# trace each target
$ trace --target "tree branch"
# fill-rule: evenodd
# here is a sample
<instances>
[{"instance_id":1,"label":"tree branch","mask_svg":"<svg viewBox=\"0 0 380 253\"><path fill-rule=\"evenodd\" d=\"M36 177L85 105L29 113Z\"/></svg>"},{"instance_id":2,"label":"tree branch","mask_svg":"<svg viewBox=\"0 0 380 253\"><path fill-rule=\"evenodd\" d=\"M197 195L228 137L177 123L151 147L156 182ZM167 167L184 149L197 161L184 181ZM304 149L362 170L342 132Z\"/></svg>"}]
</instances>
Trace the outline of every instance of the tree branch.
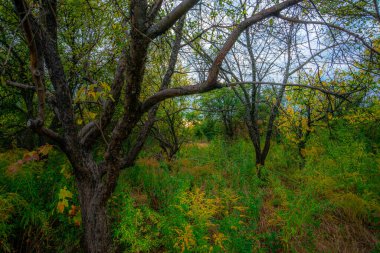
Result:
<instances>
[{"instance_id":1,"label":"tree branch","mask_svg":"<svg viewBox=\"0 0 380 253\"><path fill-rule=\"evenodd\" d=\"M237 26L231 33L216 57L209 71L207 82L207 86L208 85L210 89L216 83L220 68L226 56L233 46L243 31L254 24L259 22L271 16L278 15L280 11L302 2L302 0L288 0L281 3L275 5L269 8L263 10L246 19L239 24Z\"/></svg>"},{"instance_id":2,"label":"tree branch","mask_svg":"<svg viewBox=\"0 0 380 253\"><path fill-rule=\"evenodd\" d=\"M34 90L35 92L36 88L37 87L28 84L24 84L8 80L5 83L10 86L11 86L23 89L27 89Z\"/></svg>"},{"instance_id":3,"label":"tree branch","mask_svg":"<svg viewBox=\"0 0 380 253\"><path fill-rule=\"evenodd\" d=\"M144 144L156 120L156 115L160 104L157 104L151 108L148 113L148 118L139 134L139 135L135 144L129 152L122 162L122 167L127 167L132 166ZM172 77L173 76L179 53L181 46L181 42L183 34L183 30L185 21L185 15L179 21L176 27L175 32L176 37L174 42L172 46L172 50L170 56L168 67L162 81L161 85L160 90L166 89L170 85Z\"/></svg>"},{"instance_id":4,"label":"tree branch","mask_svg":"<svg viewBox=\"0 0 380 253\"><path fill-rule=\"evenodd\" d=\"M315 90L317 90L325 94L327 94L335 96L347 100L346 96L352 93L340 93L324 89L320 87L316 86L299 84L297 83L283 83L271 82L259 81L257 82L238 82L228 83L218 84L218 88L228 87L232 87L240 85L248 84L253 85L271 85L289 87L297 87L310 89Z\"/></svg>"},{"instance_id":5,"label":"tree branch","mask_svg":"<svg viewBox=\"0 0 380 253\"><path fill-rule=\"evenodd\" d=\"M374 4L374 5L376 16L377 21L380 22L380 13L378 0L373 0Z\"/></svg>"},{"instance_id":6,"label":"tree branch","mask_svg":"<svg viewBox=\"0 0 380 253\"><path fill-rule=\"evenodd\" d=\"M103 106L102 113L99 120L90 122L81 129L79 133L80 141L83 145L89 146L94 143L96 139L94 137L99 135L100 131L104 131L109 124L115 111L117 103L120 99L120 97L124 81L125 81L125 74L127 63L127 49L125 48L122 52L116 69L114 79L111 88L111 95L113 99L108 98ZM98 124L99 128L97 126Z\"/></svg>"},{"instance_id":7,"label":"tree branch","mask_svg":"<svg viewBox=\"0 0 380 253\"><path fill-rule=\"evenodd\" d=\"M247 19L241 22L232 32L226 41L216 57L209 71L207 81L196 85L186 86L167 89L160 91L146 99L143 103L141 107L142 111L145 112L155 104L168 98L179 96L191 95L193 94L202 93L218 88L218 84L217 79L222 63L230 50L243 31L254 24L263 20L271 16L276 15L281 11L289 7L297 4L303 1L301 0L288 0L281 3L261 11Z\"/></svg>"},{"instance_id":8,"label":"tree branch","mask_svg":"<svg viewBox=\"0 0 380 253\"><path fill-rule=\"evenodd\" d=\"M163 1L164 0L156 0L149 9L148 14L147 16L148 20L152 20L153 21L157 15L162 5Z\"/></svg>"},{"instance_id":9,"label":"tree branch","mask_svg":"<svg viewBox=\"0 0 380 253\"><path fill-rule=\"evenodd\" d=\"M151 39L155 38L164 33L175 24L176 21L178 20L185 14L195 5L200 1L198 0L184 0L176 7L165 17L155 24L150 27L147 32L147 36L151 38Z\"/></svg>"},{"instance_id":10,"label":"tree branch","mask_svg":"<svg viewBox=\"0 0 380 253\"><path fill-rule=\"evenodd\" d=\"M342 27L330 23L318 21L314 21L300 20L301 19L287 17L279 14L278 17L282 19L290 22L303 24L307 24L324 25L337 30L344 32L358 40L366 47L373 52L379 55L380 55L380 51L379 51L366 42L364 38L363 38L357 34Z\"/></svg>"},{"instance_id":11,"label":"tree branch","mask_svg":"<svg viewBox=\"0 0 380 253\"><path fill-rule=\"evenodd\" d=\"M35 85L38 99L38 116L40 120L44 121L45 115L45 98L44 75L44 63L42 49L42 39L40 35L41 34L40 30L32 16L29 8L24 0L14 0L15 8L21 22L27 40L28 48L30 52L30 64L33 81Z\"/></svg>"},{"instance_id":12,"label":"tree branch","mask_svg":"<svg viewBox=\"0 0 380 253\"><path fill-rule=\"evenodd\" d=\"M43 123L41 120L37 119L29 119L27 123L27 127L33 130L33 131L49 138L55 142L61 147L59 148L65 149L65 142L63 138L57 133L50 129L45 127L43 127Z\"/></svg>"}]
</instances>

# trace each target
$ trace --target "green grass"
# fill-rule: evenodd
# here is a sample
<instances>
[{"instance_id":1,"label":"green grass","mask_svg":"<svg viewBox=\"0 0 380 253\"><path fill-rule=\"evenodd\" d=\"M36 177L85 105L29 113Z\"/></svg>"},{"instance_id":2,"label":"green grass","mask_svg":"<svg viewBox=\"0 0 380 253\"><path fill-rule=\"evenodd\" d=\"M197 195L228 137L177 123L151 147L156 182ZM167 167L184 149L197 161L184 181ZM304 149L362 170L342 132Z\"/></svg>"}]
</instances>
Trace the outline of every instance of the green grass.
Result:
<instances>
[{"instance_id":1,"label":"green grass","mask_svg":"<svg viewBox=\"0 0 380 253\"><path fill-rule=\"evenodd\" d=\"M376 252L379 248L380 181L379 172L380 158L368 137L341 123L337 123L331 131L320 129L311 135L304 151L306 155L305 165L301 170L298 149L285 141L273 144L260 180L256 175L252 144L247 140L240 139L228 142L217 138L209 142L194 142L183 146L176 159L170 163L153 159L155 145L151 142L141 155L135 166L122 172L116 190L109 203L109 216L111 220L115 250L123 252L334 252L354 251L359 252ZM56 151L51 152L47 160L25 164L15 173L8 173L9 165L22 158L24 151L14 150L0 155L0 251L9 252L21 251L29 248L36 252L55 252L80 251L81 227L76 226L74 218L69 215L70 208L78 205L73 176L65 158ZM57 212L58 192L65 187L74 194L63 213Z\"/></svg>"}]
</instances>

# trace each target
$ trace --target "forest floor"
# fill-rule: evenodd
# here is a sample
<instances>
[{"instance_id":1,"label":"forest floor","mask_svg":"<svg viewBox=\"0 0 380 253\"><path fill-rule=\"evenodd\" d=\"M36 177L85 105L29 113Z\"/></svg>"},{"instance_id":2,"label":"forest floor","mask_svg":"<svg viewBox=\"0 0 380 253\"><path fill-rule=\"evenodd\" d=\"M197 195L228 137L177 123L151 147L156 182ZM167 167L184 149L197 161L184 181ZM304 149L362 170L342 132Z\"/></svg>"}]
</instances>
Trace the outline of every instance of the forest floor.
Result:
<instances>
[{"instance_id":1,"label":"forest floor","mask_svg":"<svg viewBox=\"0 0 380 253\"><path fill-rule=\"evenodd\" d=\"M274 145L261 179L257 179L254 163L253 151L249 142L243 140L230 142L220 141L194 143L186 145L176 159L169 163L149 158L141 158L134 169L126 173L124 179L132 188L145 195L132 194L138 208L143 200L145 205L170 220L169 224L165 221L163 226L168 226L177 232L171 237L163 233L161 244L170 238L171 244L166 244L164 248L194 251L210 250L233 252L376 252L379 248L380 217L379 200L379 156L367 151L365 142L356 141L349 133L344 133L337 139L330 139L327 135L315 137L304 151L306 155L305 168L299 169L300 162L295 150L284 144Z\"/></svg>"},{"instance_id":2,"label":"forest floor","mask_svg":"<svg viewBox=\"0 0 380 253\"><path fill-rule=\"evenodd\" d=\"M223 141L218 139L208 142L195 142L185 145L173 161L156 160L155 155L158 149L149 143L134 167L123 172L114 195L109 203L109 211L116 251L127 252L379 252L380 224L380 155L374 153L368 143L357 138L347 131L332 139L326 132L314 135L304 151L306 155L305 166L300 168L300 157L296 148L289 144L280 143L274 144L262 173L262 179L257 178L251 144L246 140ZM80 211L71 170L65 158L57 151L52 151L47 159L12 167L19 157L25 156L25 151L17 150L0 154L0 251L11 252L79 252L81 232Z\"/></svg>"}]
</instances>

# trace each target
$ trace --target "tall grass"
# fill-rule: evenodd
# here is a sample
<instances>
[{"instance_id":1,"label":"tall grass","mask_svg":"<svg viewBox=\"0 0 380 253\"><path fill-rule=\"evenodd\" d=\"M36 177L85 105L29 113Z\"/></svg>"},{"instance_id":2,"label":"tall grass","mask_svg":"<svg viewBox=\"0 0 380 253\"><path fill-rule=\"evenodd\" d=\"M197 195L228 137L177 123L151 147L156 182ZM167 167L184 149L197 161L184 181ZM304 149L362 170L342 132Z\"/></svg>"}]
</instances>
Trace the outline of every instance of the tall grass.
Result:
<instances>
[{"instance_id":1,"label":"tall grass","mask_svg":"<svg viewBox=\"0 0 380 253\"><path fill-rule=\"evenodd\" d=\"M297 148L282 138L280 143L273 143L261 180L256 177L254 154L250 141L242 139L228 141L218 138L205 142L195 142L184 145L176 159L170 162L156 160L153 154L157 148L150 142L134 167L125 170L121 174L116 191L109 202L109 216L112 226L115 252L345 252L374 252L379 249L380 180L379 167L380 157L368 135L363 134L341 122L336 122L330 130L320 129L312 134L304 150L305 157L304 166L300 169L300 157ZM28 163L9 171L9 165L22 158L24 150L13 150L0 155L0 252L80 252L82 229L70 210L79 206L71 169L66 159L57 151L51 152L46 160ZM74 195L62 212L57 209L60 189L66 189Z\"/></svg>"}]
</instances>

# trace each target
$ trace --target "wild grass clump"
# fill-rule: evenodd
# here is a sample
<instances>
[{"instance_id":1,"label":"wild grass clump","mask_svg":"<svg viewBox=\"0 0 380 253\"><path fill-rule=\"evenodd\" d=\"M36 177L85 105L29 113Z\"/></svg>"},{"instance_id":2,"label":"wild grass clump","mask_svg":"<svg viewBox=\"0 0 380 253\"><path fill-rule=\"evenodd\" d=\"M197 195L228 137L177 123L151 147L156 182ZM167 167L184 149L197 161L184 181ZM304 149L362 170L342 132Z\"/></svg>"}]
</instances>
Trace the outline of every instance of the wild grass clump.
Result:
<instances>
[{"instance_id":1,"label":"wild grass clump","mask_svg":"<svg viewBox=\"0 0 380 253\"><path fill-rule=\"evenodd\" d=\"M0 251L5 252L62 252L70 249L75 250L79 249L81 229L70 222L70 218L67 212L62 214L57 211L58 196L59 190L65 186L74 192L74 182L68 173L67 162L63 156L57 151L50 152L48 156L38 161L20 163L21 160L25 159L25 154L31 153L24 150L13 150L0 155ZM79 206L76 199L75 205Z\"/></svg>"},{"instance_id":2,"label":"wild grass clump","mask_svg":"<svg viewBox=\"0 0 380 253\"><path fill-rule=\"evenodd\" d=\"M312 135L304 151L305 160L305 168L299 169L297 162L283 166L282 161L277 168L275 159L271 159L269 174L269 183L268 187L271 192L271 200L275 209L271 215L277 226L276 237L282 241L282 247L288 250L297 251L304 249L308 251L324 251L343 252L348 249L355 252L367 252L375 248L379 237L379 229L372 230L378 225L378 215L380 211L380 201L379 196L380 188L380 180L378 168L378 155L371 153L364 135L359 136L347 125L337 122L333 130L320 130ZM275 153L282 146L278 145L276 149L272 150L272 157L280 156L287 152ZM293 156L298 157L295 151ZM330 246L325 248L324 244Z\"/></svg>"},{"instance_id":3,"label":"wild grass clump","mask_svg":"<svg viewBox=\"0 0 380 253\"><path fill-rule=\"evenodd\" d=\"M261 192L259 186L260 182L254 173L252 160L243 159L242 149L249 149L247 142L241 141L232 144L220 140L216 140L208 144L196 145L189 145L178 154L178 159L168 164L164 162L152 161L152 158L143 158L138 161L136 166L122 174L119 184L124 186L116 191L116 196L124 202L124 206L118 206L123 210L114 228L115 234L122 246L122 250L135 252L156 251L163 248L167 251L174 252L218 252L222 251L237 252L244 252L252 250L255 239L255 232L260 206Z\"/></svg>"}]
</instances>

